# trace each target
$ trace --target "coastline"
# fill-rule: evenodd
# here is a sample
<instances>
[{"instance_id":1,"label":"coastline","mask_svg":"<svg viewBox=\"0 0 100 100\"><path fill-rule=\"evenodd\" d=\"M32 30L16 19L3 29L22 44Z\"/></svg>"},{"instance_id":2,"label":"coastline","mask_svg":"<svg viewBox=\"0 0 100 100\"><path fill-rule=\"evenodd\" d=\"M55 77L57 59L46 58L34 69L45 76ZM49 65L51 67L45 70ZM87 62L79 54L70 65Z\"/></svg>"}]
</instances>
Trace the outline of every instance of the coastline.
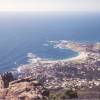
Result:
<instances>
[{"instance_id":1,"label":"coastline","mask_svg":"<svg viewBox=\"0 0 100 100\"><path fill-rule=\"evenodd\" d=\"M77 56L70 58L62 60L60 61L73 61L78 60L85 59L89 56L88 55L86 52L79 52Z\"/></svg>"},{"instance_id":2,"label":"coastline","mask_svg":"<svg viewBox=\"0 0 100 100\"><path fill-rule=\"evenodd\" d=\"M66 45L66 47L64 47L64 49L69 49L72 50L73 52L76 52L77 54L77 55L69 58L61 59L61 60L46 60L44 59L42 60L42 58L40 58L41 60L40 62L42 63L45 64L45 63L48 63L48 64L58 63L58 62L70 62L70 61L85 60L88 57L88 53L84 51L81 51L81 50L77 50L73 48L71 46L68 46ZM56 47L60 48L60 49L63 49L63 47L61 47L62 45L59 45L60 44L56 45ZM58 45L59 45L59 46Z\"/></svg>"},{"instance_id":3,"label":"coastline","mask_svg":"<svg viewBox=\"0 0 100 100\"><path fill-rule=\"evenodd\" d=\"M70 58L68 58L61 60L48 60L48 63L53 63L53 62L57 63L58 62L67 62L71 61L84 60L88 57L88 53L84 52L78 52L78 55Z\"/></svg>"},{"instance_id":4,"label":"coastline","mask_svg":"<svg viewBox=\"0 0 100 100\"><path fill-rule=\"evenodd\" d=\"M40 57L40 60L32 59L31 60L30 64L23 65L18 67L17 69L18 73L23 73L28 71L26 70L32 70L34 66L36 68L38 65L39 67L39 64L43 66L50 67L56 64L62 63L63 65L63 63L74 62L86 60L87 56L88 58L88 53L84 52L78 52L78 55L74 57L69 58L61 60L42 60ZM37 59L39 59L38 57ZM35 61L35 62L34 63L34 61Z\"/></svg>"},{"instance_id":5,"label":"coastline","mask_svg":"<svg viewBox=\"0 0 100 100\"><path fill-rule=\"evenodd\" d=\"M57 60L51 60L45 59L35 56L31 53L30 52L28 56L29 58L29 64L19 66L17 69L18 72L22 72L28 69L32 69L33 67L42 66L51 67L56 64L61 64L71 62L76 62L80 60L80 61L85 60L86 60L87 57L88 59L88 52L85 51L84 47L81 46L81 44L75 43L70 41L66 41L62 42L61 40L61 42L56 44L55 46L54 44L54 47L62 49L69 49L76 53L77 53L77 55L70 58L68 58Z\"/></svg>"},{"instance_id":6,"label":"coastline","mask_svg":"<svg viewBox=\"0 0 100 100\"><path fill-rule=\"evenodd\" d=\"M77 60L83 60L86 59L88 57L88 53L84 49L83 47L81 47L81 45L75 42L75 43L71 41L65 41L65 40L60 41L60 43L58 43L56 45L54 45L55 48L66 49L66 50L69 49L78 54L77 55L69 58L61 59L61 60L47 60L52 63L52 62L59 62L60 61L60 62L77 61ZM81 47L81 50L80 47ZM74 45L74 46L73 46ZM77 45L78 45L78 46ZM80 46L79 45L80 45ZM83 48L83 49L82 48Z\"/></svg>"},{"instance_id":7,"label":"coastline","mask_svg":"<svg viewBox=\"0 0 100 100\"><path fill-rule=\"evenodd\" d=\"M61 60L60 61L68 62L69 61L83 60L86 59L88 56L88 54L84 48L85 47L80 46L82 45L76 42L68 41L61 41L61 43L57 44L56 47L61 48L68 49L72 50L72 51L77 53L77 55L73 57ZM58 59L58 61L59 61L59 60Z\"/></svg>"}]
</instances>

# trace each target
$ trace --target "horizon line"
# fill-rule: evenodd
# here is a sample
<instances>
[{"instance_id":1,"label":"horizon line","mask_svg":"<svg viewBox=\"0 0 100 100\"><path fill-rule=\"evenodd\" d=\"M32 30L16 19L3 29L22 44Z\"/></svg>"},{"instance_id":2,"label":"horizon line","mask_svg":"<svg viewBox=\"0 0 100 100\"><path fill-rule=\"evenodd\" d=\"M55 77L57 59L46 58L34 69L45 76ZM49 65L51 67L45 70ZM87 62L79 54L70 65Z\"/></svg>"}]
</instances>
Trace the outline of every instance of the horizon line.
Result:
<instances>
[{"instance_id":1,"label":"horizon line","mask_svg":"<svg viewBox=\"0 0 100 100\"><path fill-rule=\"evenodd\" d=\"M3 11L0 10L0 12L9 12L7 13L12 12L24 12L22 13L27 12L40 13L51 13L49 12L54 13L61 13L59 12L66 13L100 13L100 11L34 11L28 10L30 11L24 10L26 11L22 10L19 10L18 11L16 10L17 11L13 10L5 11L7 10Z\"/></svg>"}]
</instances>

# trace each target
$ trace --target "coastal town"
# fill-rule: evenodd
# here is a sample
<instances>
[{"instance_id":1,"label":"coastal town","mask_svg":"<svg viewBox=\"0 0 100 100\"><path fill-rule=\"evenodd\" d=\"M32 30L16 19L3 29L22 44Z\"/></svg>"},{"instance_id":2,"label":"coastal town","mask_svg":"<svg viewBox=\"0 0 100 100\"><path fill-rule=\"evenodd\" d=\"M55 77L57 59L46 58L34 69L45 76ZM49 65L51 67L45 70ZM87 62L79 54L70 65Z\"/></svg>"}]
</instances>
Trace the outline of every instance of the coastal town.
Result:
<instances>
[{"instance_id":1,"label":"coastal town","mask_svg":"<svg viewBox=\"0 0 100 100\"><path fill-rule=\"evenodd\" d=\"M18 77L23 77L25 74L26 76L30 75L40 80L41 80L42 83L46 85L44 86L50 89L65 88L71 87L76 88L76 87L79 88L79 89L88 87L91 88L95 86L99 86L100 84L100 43L94 43L96 44L88 43L80 43L69 41L61 40L63 41L55 42L57 43L53 46L56 47L64 49L70 49L74 51L80 53L75 57L70 58L68 59L60 60L50 61L52 60L47 60L39 58L31 58L30 61L31 63L26 65L20 66L18 70L19 71L23 74Z\"/></svg>"}]
</instances>

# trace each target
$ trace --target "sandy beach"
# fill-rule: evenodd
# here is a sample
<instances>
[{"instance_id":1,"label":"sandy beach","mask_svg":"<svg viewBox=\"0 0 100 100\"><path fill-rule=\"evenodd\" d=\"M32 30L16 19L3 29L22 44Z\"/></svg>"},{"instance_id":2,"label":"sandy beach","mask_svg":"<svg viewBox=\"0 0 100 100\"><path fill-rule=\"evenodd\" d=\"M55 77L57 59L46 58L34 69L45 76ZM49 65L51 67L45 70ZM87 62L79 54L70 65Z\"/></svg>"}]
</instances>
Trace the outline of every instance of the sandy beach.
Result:
<instances>
[{"instance_id":1,"label":"sandy beach","mask_svg":"<svg viewBox=\"0 0 100 100\"><path fill-rule=\"evenodd\" d=\"M44 61L46 60L41 61L41 63L46 64L47 63L48 64L60 62L67 62L72 61L83 60L87 58L88 56L89 55L85 52L79 52L79 54L78 55L74 57L61 60L48 60Z\"/></svg>"},{"instance_id":2,"label":"sandy beach","mask_svg":"<svg viewBox=\"0 0 100 100\"><path fill-rule=\"evenodd\" d=\"M88 54L84 52L80 52L78 56L66 59L60 61L73 61L77 60L86 59L88 56Z\"/></svg>"}]
</instances>

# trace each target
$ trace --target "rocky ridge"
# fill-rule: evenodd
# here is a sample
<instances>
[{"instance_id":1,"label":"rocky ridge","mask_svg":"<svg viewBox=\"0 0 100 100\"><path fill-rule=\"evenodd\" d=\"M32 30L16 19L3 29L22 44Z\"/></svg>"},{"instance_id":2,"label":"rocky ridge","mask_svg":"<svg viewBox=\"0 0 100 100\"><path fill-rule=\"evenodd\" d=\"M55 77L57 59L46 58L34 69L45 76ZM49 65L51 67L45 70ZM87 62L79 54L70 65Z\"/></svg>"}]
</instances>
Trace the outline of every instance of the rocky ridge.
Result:
<instances>
[{"instance_id":1,"label":"rocky ridge","mask_svg":"<svg viewBox=\"0 0 100 100\"><path fill-rule=\"evenodd\" d=\"M5 74L0 76L0 100L47 100L47 99L49 95L49 91L42 86L37 80L32 78L33 77L26 77L21 79L15 80L14 79L13 81L8 79L11 79L11 77L10 75L12 75L11 73L7 73ZM6 85L5 82L9 82L8 83L6 83L10 85ZM6 75L6 79L5 77ZM12 78L13 79L13 76ZM4 80L5 79L7 80Z\"/></svg>"}]
</instances>

